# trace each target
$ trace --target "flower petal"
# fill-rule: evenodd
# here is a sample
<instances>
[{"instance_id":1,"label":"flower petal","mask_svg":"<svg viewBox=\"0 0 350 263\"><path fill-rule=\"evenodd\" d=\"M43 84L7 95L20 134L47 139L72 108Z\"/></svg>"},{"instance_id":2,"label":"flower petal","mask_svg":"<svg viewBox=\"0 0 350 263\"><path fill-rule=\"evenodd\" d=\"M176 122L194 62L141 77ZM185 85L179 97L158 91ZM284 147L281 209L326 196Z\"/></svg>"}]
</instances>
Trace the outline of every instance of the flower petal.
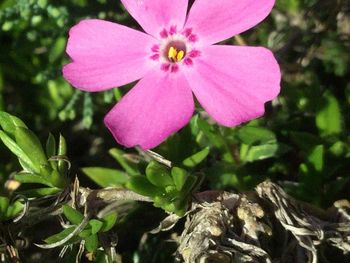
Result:
<instances>
[{"instance_id":1,"label":"flower petal","mask_svg":"<svg viewBox=\"0 0 350 263\"><path fill-rule=\"evenodd\" d=\"M63 72L64 78L77 88L87 91L99 91L127 84L141 78L154 66L154 62L149 58L154 40L151 36L118 24L101 20L84 20L71 29L66 51L72 59L74 61L63 68Z\"/></svg>"},{"instance_id":2,"label":"flower petal","mask_svg":"<svg viewBox=\"0 0 350 263\"><path fill-rule=\"evenodd\" d=\"M279 94L281 75L279 67L271 51L265 48L255 47L223 46L213 45L202 49L201 57L198 58L190 71L186 71L186 76L195 95L205 110L220 124L231 127L261 116L264 114L264 103L273 99Z\"/></svg>"},{"instance_id":3,"label":"flower petal","mask_svg":"<svg viewBox=\"0 0 350 263\"><path fill-rule=\"evenodd\" d=\"M194 103L192 93L187 81L181 73L169 74L159 71L154 71L141 80L129 93L125 95L119 103L109 112L105 118L105 124L110 130L118 142L127 147L131 147L139 145L143 149L148 149L156 147L170 135L180 129L188 123L194 111Z\"/></svg>"},{"instance_id":4,"label":"flower petal","mask_svg":"<svg viewBox=\"0 0 350 263\"><path fill-rule=\"evenodd\" d=\"M189 13L188 19L185 26L187 28L192 28L193 30L198 36L199 41L208 44L212 44L229 38L251 28L263 20L270 12L276 0L222 0L218 1L208 0L196 0L193 5Z\"/></svg>"},{"instance_id":5,"label":"flower petal","mask_svg":"<svg viewBox=\"0 0 350 263\"><path fill-rule=\"evenodd\" d=\"M125 7L128 11L142 27L146 32L156 37L158 37L163 28L167 28L174 25L180 27L177 29L182 29L186 19L188 4L188 0L121 0Z\"/></svg>"}]
</instances>

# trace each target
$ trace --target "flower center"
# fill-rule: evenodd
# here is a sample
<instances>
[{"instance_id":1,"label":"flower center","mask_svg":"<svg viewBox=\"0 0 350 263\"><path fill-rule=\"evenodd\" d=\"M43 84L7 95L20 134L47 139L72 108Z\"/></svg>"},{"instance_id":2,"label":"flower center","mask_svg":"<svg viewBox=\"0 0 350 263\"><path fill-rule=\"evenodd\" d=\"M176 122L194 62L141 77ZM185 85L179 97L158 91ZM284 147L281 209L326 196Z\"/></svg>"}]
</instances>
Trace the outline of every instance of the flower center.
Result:
<instances>
[{"instance_id":1,"label":"flower center","mask_svg":"<svg viewBox=\"0 0 350 263\"><path fill-rule=\"evenodd\" d=\"M164 54L169 61L173 63L176 63L182 61L186 55L186 44L180 41L173 41L169 43L165 49L165 54Z\"/></svg>"},{"instance_id":2,"label":"flower center","mask_svg":"<svg viewBox=\"0 0 350 263\"><path fill-rule=\"evenodd\" d=\"M178 62L182 60L185 55L185 52L183 50L179 50L179 51L174 47L170 47L168 53L168 59L172 62Z\"/></svg>"}]
</instances>

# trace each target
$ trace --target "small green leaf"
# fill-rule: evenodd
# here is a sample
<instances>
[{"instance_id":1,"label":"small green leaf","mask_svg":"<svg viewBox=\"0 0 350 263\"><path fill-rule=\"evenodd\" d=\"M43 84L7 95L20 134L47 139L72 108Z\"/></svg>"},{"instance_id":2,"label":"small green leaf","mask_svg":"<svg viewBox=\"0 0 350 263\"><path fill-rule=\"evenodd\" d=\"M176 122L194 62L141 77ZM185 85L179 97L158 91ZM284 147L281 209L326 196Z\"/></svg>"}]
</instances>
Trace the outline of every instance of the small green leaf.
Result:
<instances>
[{"instance_id":1,"label":"small green leaf","mask_svg":"<svg viewBox=\"0 0 350 263\"><path fill-rule=\"evenodd\" d=\"M243 126L245 127L240 128L237 133L238 139L243 143L249 145L250 145L273 144L277 142L277 140L275 134L271 131L265 128L259 127L247 126Z\"/></svg>"},{"instance_id":2,"label":"small green leaf","mask_svg":"<svg viewBox=\"0 0 350 263\"><path fill-rule=\"evenodd\" d=\"M58 149L57 153L59 157L60 156L65 157L67 153L67 147L66 142L64 137L60 134L59 141ZM67 174L68 165L66 161L64 160L59 160L58 163L58 169L60 173L60 174L64 175Z\"/></svg>"},{"instance_id":3,"label":"small green leaf","mask_svg":"<svg viewBox=\"0 0 350 263\"><path fill-rule=\"evenodd\" d=\"M33 164L31 160L27 155L18 145L18 144L2 131L0 131L0 139L2 140L6 147L20 159L24 162L26 167L25 168L30 169L30 171L36 172L40 172L40 168Z\"/></svg>"},{"instance_id":4,"label":"small green leaf","mask_svg":"<svg viewBox=\"0 0 350 263\"><path fill-rule=\"evenodd\" d=\"M156 195L153 199L154 204L152 204L156 207L161 208L168 204L169 204L169 200L168 200L162 196L157 195L157 197Z\"/></svg>"},{"instance_id":5,"label":"small green leaf","mask_svg":"<svg viewBox=\"0 0 350 263\"><path fill-rule=\"evenodd\" d=\"M46 143L46 153L48 158L49 158L56 155L56 142L54 136L50 133L49 132L49 136Z\"/></svg>"},{"instance_id":6,"label":"small green leaf","mask_svg":"<svg viewBox=\"0 0 350 263\"><path fill-rule=\"evenodd\" d=\"M244 149L244 146L241 150L241 159L248 162L252 162L266 159L279 156L284 153L291 149L287 146L283 144L268 144L264 145L252 146L248 148L245 154L242 154L242 150Z\"/></svg>"},{"instance_id":7,"label":"small green leaf","mask_svg":"<svg viewBox=\"0 0 350 263\"><path fill-rule=\"evenodd\" d=\"M63 213L65 216L72 224L79 225L84 218L83 214L82 214L78 211L71 207L67 205L63 205Z\"/></svg>"},{"instance_id":8,"label":"small green leaf","mask_svg":"<svg viewBox=\"0 0 350 263\"><path fill-rule=\"evenodd\" d=\"M60 188L62 189L66 187L67 183L67 178L63 175L62 175L56 170L52 170L52 172L48 175L50 176L45 177L46 179L50 181L52 185L58 188Z\"/></svg>"},{"instance_id":9,"label":"small green leaf","mask_svg":"<svg viewBox=\"0 0 350 263\"><path fill-rule=\"evenodd\" d=\"M97 250L98 246L98 236L95 234L90 236L86 238L85 239L85 247L88 252L93 252Z\"/></svg>"},{"instance_id":10,"label":"small green leaf","mask_svg":"<svg viewBox=\"0 0 350 263\"><path fill-rule=\"evenodd\" d=\"M131 177L129 182L126 185L127 188L139 194L146 196L152 197L156 195L162 194L162 191L158 188L149 182L146 177L142 176L134 176L132 177Z\"/></svg>"},{"instance_id":11,"label":"small green leaf","mask_svg":"<svg viewBox=\"0 0 350 263\"><path fill-rule=\"evenodd\" d=\"M75 227L70 227L66 229L65 229L59 233L56 234L49 237L44 240L47 244L50 244L58 242L62 240L74 231Z\"/></svg>"},{"instance_id":12,"label":"small green leaf","mask_svg":"<svg viewBox=\"0 0 350 263\"><path fill-rule=\"evenodd\" d=\"M204 160L205 160L208 155L210 151L210 149L211 148L207 147L206 148L187 158L183 161L183 164L188 167L192 168L196 166L202 162Z\"/></svg>"},{"instance_id":13,"label":"small green leaf","mask_svg":"<svg viewBox=\"0 0 350 263\"><path fill-rule=\"evenodd\" d=\"M322 145L318 145L313 149L307 158L308 162L308 163L312 164L312 165L316 172L322 172L324 167L324 146Z\"/></svg>"},{"instance_id":14,"label":"small green leaf","mask_svg":"<svg viewBox=\"0 0 350 263\"><path fill-rule=\"evenodd\" d=\"M0 125L5 132L13 136L13 132L14 132L16 127L20 127L27 128L27 127L20 119L5 112L1 111L0 112Z\"/></svg>"},{"instance_id":15,"label":"small green leaf","mask_svg":"<svg viewBox=\"0 0 350 263\"><path fill-rule=\"evenodd\" d=\"M171 177L170 176L170 171L163 165L155 161L151 161L147 167L146 170L146 176L149 181L154 185L159 187L164 188L169 185L173 185L173 181Z\"/></svg>"},{"instance_id":16,"label":"small green leaf","mask_svg":"<svg viewBox=\"0 0 350 263\"><path fill-rule=\"evenodd\" d=\"M196 116L194 120L195 126L197 126L209 140L212 144L219 148L226 144L225 143L222 138L223 137L217 136L217 135L214 131L213 133L214 126L209 124L207 121L201 119L200 117Z\"/></svg>"},{"instance_id":17,"label":"small green leaf","mask_svg":"<svg viewBox=\"0 0 350 263\"><path fill-rule=\"evenodd\" d=\"M171 202L172 203L168 203L162 206L162 208L166 211L170 213L173 213L176 209L175 204Z\"/></svg>"},{"instance_id":18,"label":"small green leaf","mask_svg":"<svg viewBox=\"0 0 350 263\"><path fill-rule=\"evenodd\" d=\"M137 175L141 174L140 173L136 165L132 164L133 163L128 162L124 156L124 152L121 151L121 150L114 148L110 150L109 153L123 168L128 174L132 176Z\"/></svg>"},{"instance_id":19,"label":"small green leaf","mask_svg":"<svg viewBox=\"0 0 350 263\"><path fill-rule=\"evenodd\" d=\"M126 173L119 170L112 169L100 167L84 167L86 168L82 168L82 171L91 179L97 184L102 187L118 187L123 185L128 181L129 177Z\"/></svg>"},{"instance_id":20,"label":"small green leaf","mask_svg":"<svg viewBox=\"0 0 350 263\"><path fill-rule=\"evenodd\" d=\"M88 237L92 235L91 227L88 226L87 228L80 232L78 236L82 238L84 238Z\"/></svg>"},{"instance_id":21,"label":"small green leaf","mask_svg":"<svg viewBox=\"0 0 350 263\"><path fill-rule=\"evenodd\" d=\"M103 222L100 221L96 219L93 219L89 221L89 225L91 226L91 232L92 234L96 234L100 231L103 226Z\"/></svg>"},{"instance_id":22,"label":"small green leaf","mask_svg":"<svg viewBox=\"0 0 350 263\"><path fill-rule=\"evenodd\" d=\"M57 59L61 57L61 55L64 51L64 49L66 45L66 38L64 37L60 37L56 39L56 40L52 46L52 47L48 55L49 63L51 64L57 60Z\"/></svg>"},{"instance_id":23,"label":"small green leaf","mask_svg":"<svg viewBox=\"0 0 350 263\"><path fill-rule=\"evenodd\" d=\"M22 211L24 207L23 203L19 202L21 201L17 201L13 203L8 207L6 217L7 215L7 219L9 219L13 218L17 215Z\"/></svg>"},{"instance_id":24,"label":"small green leaf","mask_svg":"<svg viewBox=\"0 0 350 263\"><path fill-rule=\"evenodd\" d=\"M4 197L0 196L0 218L1 220L5 220L6 218L7 210L9 206L9 199L6 197Z\"/></svg>"},{"instance_id":25,"label":"small green leaf","mask_svg":"<svg viewBox=\"0 0 350 263\"><path fill-rule=\"evenodd\" d=\"M36 183L43 184L49 186L53 186L52 183L45 178L40 175L28 173L19 173L15 175L15 180L22 183Z\"/></svg>"},{"instance_id":26,"label":"small green leaf","mask_svg":"<svg viewBox=\"0 0 350 263\"><path fill-rule=\"evenodd\" d=\"M178 191L181 191L184 185L185 184L188 177L188 174L186 170L177 167L173 167L171 171L171 174L173 178L175 186Z\"/></svg>"},{"instance_id":27,"label":"small green leaf","mask_svg":"<svg viewBox=\"0 0 350 263\"><path fill-rule=\"evenodd\" d=\"M101 229L101 232L106 232L113 228L113 227L117 221L118 215L116 212L112 212L101 219L103 223L103 225Z\"/></svg>"},{"instance_id":28,"label":"small green leaf","mask_svg":"<svg viewBox=\"0 0 350 263\"><path fill-rule=\"evenodd\" d=\"M328 135L333 135L340 134L342 131L342 116L339 104L337 99L329 92L325 95L324 100L324 104L322 108L317 112L316 119L316 124L319 129L321 133L321 135L327 136Z\"/></svg>"},{"instance_id":29,"label":"small green leaf","mask_svg":"<svg viewBox=\"0 0 350 263\"><path fill-rule=\"evenodd\" d=\"M40 172L40 167L44 165L48 165L48 161L41 144L39 140L33 132L25 128L21 127L16 127L16 129L14 133L16 141L18 145L26 154L30 159L35 166L38 167L38 168Z\"/></svg>"}]
</instances>

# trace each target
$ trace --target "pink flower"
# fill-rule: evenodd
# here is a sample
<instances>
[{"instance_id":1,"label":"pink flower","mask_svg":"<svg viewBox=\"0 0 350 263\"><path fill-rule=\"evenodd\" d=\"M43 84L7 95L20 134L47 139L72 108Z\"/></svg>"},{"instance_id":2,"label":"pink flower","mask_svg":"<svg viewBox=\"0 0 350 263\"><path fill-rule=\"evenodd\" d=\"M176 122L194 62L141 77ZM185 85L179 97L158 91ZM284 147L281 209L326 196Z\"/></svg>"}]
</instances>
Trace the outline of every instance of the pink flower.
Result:
<instances>
[{"instance_id":1,"label":"pink flower","mask_svg":"<svg viewBox=\"0 0 350 263\"><path fill-rule=\"evenodd\" d=\"M213 44L244 32L263 20L270 12L276 0L196 0L188 13L188 0L121 0L125 7L144 29L145 33L114 23L101 20L84 20L70 30L67 52L73 61L63 68L64 77L76 88L91 92L106 90L140 80L105 117L105 123L119 143L128 147L139 146L144 149L154 148L169 136L186 125L192 117L194 110L194 94L202 106L212 118L222 125L231 127L264 115L264 103L275 98L279 93L281 76L279 67L272 53L267 49L260 47L247 47Z\"/></svg>"}]
</instances>

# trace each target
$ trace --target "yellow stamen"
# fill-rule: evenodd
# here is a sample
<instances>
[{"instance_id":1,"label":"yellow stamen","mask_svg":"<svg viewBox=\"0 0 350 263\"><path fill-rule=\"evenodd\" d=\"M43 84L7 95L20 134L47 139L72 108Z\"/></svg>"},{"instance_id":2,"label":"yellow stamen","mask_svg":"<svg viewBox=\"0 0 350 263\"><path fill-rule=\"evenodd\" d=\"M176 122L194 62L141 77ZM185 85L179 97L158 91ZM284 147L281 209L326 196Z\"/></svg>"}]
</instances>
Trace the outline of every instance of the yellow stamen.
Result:
<instances>
[{"instance_id":1,"label":"yellow stamen","mask_svg":"<svg viewBox=\"0 0 350 263\"><path fill-rule=\"evenodd\" d=\"M177 48L171 47L170 48L168 52L168 58L172 61L176 61L176 57L178 53L176 49Z\"/></svg>"},{"instance_id":2,"label":"yellow stamen","mask_svg":"<svg viewBox=\"0 0 350 263\"><path fill-rule=\"evenodd\" d=\"M177 62L181 61L184 57L185 56L185 52L182 50L178 51L176 48L171 46L168 51L168 59L173 62Z\"/></svg>"},{"instance_id":3,"label":"yellow stamen","mask_svg":"<svg viewBox=\"0 0 350 263\"><path fill-rule=\"evenodd\" d=\"M180 61L184 58L185 52L183 50L180 50L177 54L176 59L178 60L176 61Z\"/></svg>"}]
</instances>

